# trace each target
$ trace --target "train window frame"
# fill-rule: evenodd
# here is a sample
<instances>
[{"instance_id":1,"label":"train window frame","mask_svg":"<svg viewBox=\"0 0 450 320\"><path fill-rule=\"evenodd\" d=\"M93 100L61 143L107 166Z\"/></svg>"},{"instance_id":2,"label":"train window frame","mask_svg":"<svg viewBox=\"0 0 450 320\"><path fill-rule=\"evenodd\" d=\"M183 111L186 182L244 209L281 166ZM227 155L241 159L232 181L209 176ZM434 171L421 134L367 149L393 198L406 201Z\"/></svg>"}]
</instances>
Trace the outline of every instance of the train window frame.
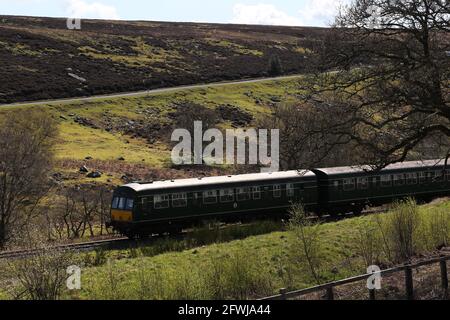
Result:
<instances>
[{"instance_id":1,"label":"train window frame","mask_svg":"<svg viewBox=\"0 0 450 320\"><path fill-rule=\"evenodd\" d=\"M119 200L118 204L117 209L122 210L124 210L126 205L127 200L128 199L124 197L120 197Z\"/></svg>"},{"instance_id":2,"label":"train window frame","mask_svg":"<svg viewBox=\"0 0 450 320\"><path fill-rule=\"evenodd\" d=\"M234 191L234 189L221 189L219 192L220 202L223 203L227 203L234 202L235 198ZM224 198L227 197L231 197L227 199ZM226 195L225 192L228 192Z\"/></svg>"},{"instance_id":3,"label":"train window frame","mask_svg":"<svg viewBox=\"0 0 450 320\"><path fill-rule=\"evenodd\" d=\"M369 189L369 178L367 177L361 177L357 178L357 184L358 190L365 190Z\"/></svg>"},{"instance_id":4,"label":"train window frame","mask_svg":"<svg viewBox=\"0 0 450 320\"><path fill-rule=\"evenodd\" d=\"M415 172L411 172L413 173L407 173L405 174L406 184L409 185L417 185L419 180L418 179L418 174Z\"/></svg>"},{"instance_id":5,"label":"train window frame","mask_svg":"<svg viewBox=\"0 0 450 320\"><path fill-rule=\"evenodd\" d=\"M164 209L168 209L170 206L170 195L168 194L163 194L159 195L155 195L154 198L154 209L159 210ZM164 204L166 205L161 205Z\"/></svg>"},{"instance_id":6,"label":"train window frame","mask_svg":"<svg viewBox=\"0 0 450 320\"><path fill-rule=\"evenodd\" d=\"M134 199L128 198L127 197L125 208L126 211L132 211L134 207ZM130 204L131 202L131 206Z\"/></svg>"},{"instance_id":7,"label":"train window frame","mask_svg":"<svg viewBox=\"0 0 450 320\"><path fill-rule=\"evenodd\" d=\"M294 198L295 196L295 187L294 183L290 183L286 184L286 194L288 198Z\"/></svg>"},{"instance_id":8,"label":"train window frame","mask_svg":"<svg viewBox=\"0 0 450 320\"><path fill-rule=\"evenodd\" d=\"M272 190L273 198L281 198L282 196L282 185L277 184L279 185L274 185L272 186Z\"/></svg>"},{"instance_id":9,"label":"train window frame","mask_svg":"<svg viewBox=\"0 0 450 320\"><path fill-rule=\"evenodd\" d=\"M404 186L406 182L405 175L406 174L394 174L393 180L394 184L394 186Z\"/></svg>"},{"instance_id":10,"label":"train window frame","mask_svg":"<svg viewBox=\"0 0 450 320\"><path fill-rule=\"evenodd\" d=\"M381 175L380 178L380 183L381 187L392 187L392 176L390 175Z\"/></svg>"},{"instance_id":11,"label":"train window frame","mask_svg":"<svg viewBox=\"0 0 450 320\"><path fill-rule=\"evenodd\" d=\"M238 202L248 201L251 200L251 191L250 187L242 187L236 189L236 198Z\"/></svg>"},{"instance_id":12,"label":"train window frame","mask_svg":"<svg viewBox=\"0 0 450 320\"><path fill-rule=\"evenodd\" d=\"M185 193L178 193L172 194L171 199L172 197L172 204L173 208L183 208L187 207L187 193L183 192Z\"/></svg>"},{"instance_id":13,"label":"train window frame","mask_svg":"<svg viewBox=\"0 0 450 320\"><path fill-rule=\"evenodd\" d=\"M251 188L252 194L254 200L261 200L262 198L262 192L261 194L262 188L259 186L255 186Z\"/></svg>"},{"instance_id":14,"label":"train window frame","mask_svg":"<svg viewBox=\"0 0 450 320\"><path fill-rule=\"evenodd\" d=\"M217 204L218 200L218 194L217 190L208 190L203 192L203 203L207 205L213 204ZM211 199L212 200L207 200L207 199Z\"/></svg>"},{"instance_id":15,"label":"train window frame","mask_svg":"<svg viewBox=\"0 0 450 320\"><path fill-rule=\"evenodd\" d=\"M118 209L118 206L120 197L114 197L112 201L111 208L114 209Z\"/></svg>"},{"instance_id":16,"label":"train window frame","mask_svg":"<svg viewBox=\"0 0 450 320\"><path fill-rule=\"evenodd\" d=\"M420 172L418 173L419 183L423 183L427 181L427 173L422 171L423 172Z\"/></svg>"},{"instance_id":17,"label":"train window frame","mask_svg":"<svg viewBox=\"0 0 450 320\"><path fill-rule=\"evenodd\" d=\"M444 176L443 178L444 174L443 175L444 171L442 170L438 170L440 171L435 171L434 175L434 179L433 181L437 182L441 182L445 181Z\"/></svg>"},{"instance_id":18,"label":"train window frame","mask_svg":"<svg viewBox=\"0 0 450 320\"><path fill-rule=\"evenodd\" d=\"M356 187L356 179L354 178L347 178L343 179L343 190L346 191L354 191ZM350 182L352 183L349 183Z\"/></svg>"}]
</instances>

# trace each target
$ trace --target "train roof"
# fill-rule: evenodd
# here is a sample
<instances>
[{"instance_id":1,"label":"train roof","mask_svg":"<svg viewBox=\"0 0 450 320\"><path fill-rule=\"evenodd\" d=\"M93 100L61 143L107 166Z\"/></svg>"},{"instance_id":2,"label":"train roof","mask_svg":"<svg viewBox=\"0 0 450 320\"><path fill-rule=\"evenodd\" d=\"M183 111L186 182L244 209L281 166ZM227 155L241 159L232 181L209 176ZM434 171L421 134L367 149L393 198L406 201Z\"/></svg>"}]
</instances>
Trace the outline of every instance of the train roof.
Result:
<instances>
[{"instance_id":1,"label":"train roof","mask_svg":"<svg viewBox=\"0 0 450 320\"><path fill-rule=\"evenodd\" d=\"M390 171L405 170L419 168L428 168L439 167L444 166L445 163L444 160L427 160L425 161L411 161L392 164L383 169L382 172ZM373 171L373 169L369 166L352 166L348 167L324 168L314 170L324 173L328 175L335 175L354 174Z\"/></svg>"},{"instance_id":2,"label":"train roof","mask_svg":"<svg viewBox=\"0 0 450 320\"><path fill-rule=\"evenodd\" d=\"M241 183L263 181L274 181L282 179L309 178L315 178L315 174L307 170L294 170L296 171L291 171L267 173L261 173L225 176L211 177L188 179L157 181L150 183L134 183L128 184L123 187L132 189L137 192L165 189L170 189L188 187L200 187L212 185L217 185L224 184L222 185Z\"/></svg>"}]
</instances>

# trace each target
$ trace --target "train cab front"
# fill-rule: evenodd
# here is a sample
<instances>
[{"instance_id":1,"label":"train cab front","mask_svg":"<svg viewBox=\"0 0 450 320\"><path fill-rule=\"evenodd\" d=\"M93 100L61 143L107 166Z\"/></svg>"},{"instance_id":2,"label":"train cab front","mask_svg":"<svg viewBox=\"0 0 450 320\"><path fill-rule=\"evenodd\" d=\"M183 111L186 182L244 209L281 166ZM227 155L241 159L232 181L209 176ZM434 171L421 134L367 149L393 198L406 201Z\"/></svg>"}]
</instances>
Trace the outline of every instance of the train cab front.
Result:
<instances>
[{"instance_id":1,"label":"train cab front","mask_svg":"<svg viewBox=\"0 0 450 320\"><path fill-rule=\"evenodd\" d=\"M133 234L133 210L135 202L135 195L125 189L120 188L114 192L112 201L110 217L110 221L109 225L115 230L124 235L129 236Z\"/></svg>"}]
</instances>

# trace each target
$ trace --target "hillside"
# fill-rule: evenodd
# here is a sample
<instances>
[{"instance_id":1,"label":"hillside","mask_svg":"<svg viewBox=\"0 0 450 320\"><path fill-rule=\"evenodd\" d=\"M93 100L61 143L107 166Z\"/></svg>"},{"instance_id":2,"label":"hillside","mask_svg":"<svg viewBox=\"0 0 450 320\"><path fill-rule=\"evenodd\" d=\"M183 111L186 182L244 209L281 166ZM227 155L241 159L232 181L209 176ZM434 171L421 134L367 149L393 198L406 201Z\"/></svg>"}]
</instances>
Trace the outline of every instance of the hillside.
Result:
<instances>
[{"instance_id":1,"label":"hillside","mask_svg":"<svg viewBox=\"0 0 450 320\"><path fill-rule=\"evenodd\" d=\"M274 55L279 57L283 74L294 74L303 72L315 47L324 37L325 29L312 28L178 23L83 20L81 30L67 30L66 19L0 16L0 79L0 104L24 101L73 97L142 90L165 87L267 76L269 71L269 62Z\"/></svg>"},{"instance_id":2,"label":"hillside","mask_svg":"<svg viewBox=\"0 0 450 320\"><path fill-rule=\"evenodd\" d=\"M18 107L0 107L0 117L6 113L20 109L43 108L59 123L59 136L54 148L56 157L55 172L59 180L69 183L90 183L95 181L114 185L137 179L162 179L235 173L236 168L222 168L197 166L193 168L172 168L170 161L170 137L179 116L185 113L184 107L191 103L198 105L202 112L208 112L215 115L217 128L246 127L254 125L257 118L270 111L270 107L280 102L294 99L300 85L301 76L288 79L271 80L254 83L224 85L192 89L177 89L169 92L145 94L134 97L112 98L102 98L87 102L74 102ZM84 164L91 170L97 170L103 173L100 179L87 179L86 174L78 171ZM244 166L240 169L246 172L249 168Z\"/></svg>"}]
</instances>

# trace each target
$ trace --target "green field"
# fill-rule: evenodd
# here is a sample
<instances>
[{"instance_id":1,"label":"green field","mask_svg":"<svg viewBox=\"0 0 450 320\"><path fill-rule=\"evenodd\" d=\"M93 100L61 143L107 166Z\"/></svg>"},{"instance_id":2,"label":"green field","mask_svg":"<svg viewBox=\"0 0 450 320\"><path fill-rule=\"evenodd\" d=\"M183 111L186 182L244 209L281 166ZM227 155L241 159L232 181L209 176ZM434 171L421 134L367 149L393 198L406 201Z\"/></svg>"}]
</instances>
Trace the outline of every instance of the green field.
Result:
<instances>
[{"instance_id":1,"label":"green field","mask_svg":"<svg viewBox=\"0 0 450 320\"><path fill-rule=\"evenodd\" d=\"M280 231L233 241L182 250L186 244L179 242L166 243L166 249L175 251L161 254L154 253L157 248L150 246L137 249L107 252L98 260L99 253L91 254L90 258L96 257L99 265L88 267L83 274L83 287L81 291L72 294L71 298L82 299L243 299L260 297L277 293L280 288L300 289L310 287L317 284L306 267L306 261L293 260L292 252L296 251L293 232L288 231ZM320 243L322 260L321 275L323 283L365 273L366 269L358 243L361 231L375 224L375 216L366 216L321 225L320 230ZM450 218L449 214L450 202L442 201L419 207L420 226L414 240L414 244L417 255L434 252L440 240L436 239L431 228L438 213L444 214L448 240L450 236ZM386 256L381 254L378 263L385 267L391 265ZM389 213L380 216L382 221L388 220ZM161 249L163 244L154 245Z\"/></svg>"}]
</instances>

